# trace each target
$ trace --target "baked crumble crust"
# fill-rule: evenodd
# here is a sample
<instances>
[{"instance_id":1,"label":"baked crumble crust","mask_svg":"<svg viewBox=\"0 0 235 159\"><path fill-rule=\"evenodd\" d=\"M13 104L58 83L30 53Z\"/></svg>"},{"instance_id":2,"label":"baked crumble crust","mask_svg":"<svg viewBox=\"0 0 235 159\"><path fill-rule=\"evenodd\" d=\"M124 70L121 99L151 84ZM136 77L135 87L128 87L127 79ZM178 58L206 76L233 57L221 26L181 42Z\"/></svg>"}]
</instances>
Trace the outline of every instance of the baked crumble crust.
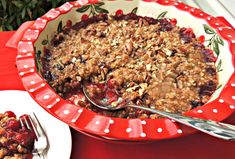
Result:
<instances>
[{"instance_id":1,"label":"baked crumble crust","mask_svg":"<svg viewBox=\"0 0 235 159\"><path fill-rule=\"evenodd\" d=\"M130 108L114 112L104 111L94 107L81 97L81 82L90 82L93 86L88 89L89 93L94 96L107 93L104 88L104 84L117 93L109 92L107 96L114 98L117 94L127 101L139 105L174 113L179 113L186 112L193 108L200 106L207 102L212 94L216 89L218 81L215 65L216 58L214 57L213 52L205 47L194 34L191 28L181 28L171 23L169 19L161 19L159 20L148 17L142 17L132 13L125 15L109 16L105 14L99 15L80 22L70 28L66 28L63 32L55 36L49 47L44 50L44 55L41 59L43 67L43 75L53 89L64 98L70 101L102 114L115 117L134 118L157 118L158 115L143 111Z\"/></svg>"}]
</instances>

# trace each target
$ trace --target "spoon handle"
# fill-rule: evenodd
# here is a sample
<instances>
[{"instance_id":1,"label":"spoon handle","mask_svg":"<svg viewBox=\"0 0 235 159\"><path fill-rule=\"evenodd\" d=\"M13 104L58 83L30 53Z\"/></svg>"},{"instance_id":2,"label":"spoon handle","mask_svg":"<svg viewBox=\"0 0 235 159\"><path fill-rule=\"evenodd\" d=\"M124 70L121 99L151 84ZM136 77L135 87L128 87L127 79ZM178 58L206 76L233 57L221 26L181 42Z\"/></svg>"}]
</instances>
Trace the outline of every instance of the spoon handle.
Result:
<instances>
[{"instance_id":1,"label":"spoon handle","mask_svg":"<svg viewBox=\"0 0 235 159\"><path fill-rule=\"evenodd\" d=\"M126 105L129 107L145 110L153 113L158 114L167 118L172 119L187 126L192 127L198 130L208 134L212 136L226 140L235 140L235 126L228 124L220 122L213 121L190 117L177 114L170 113L161 111L154 109L144 107L133 105Z\"/></svg>"}]
</instances>

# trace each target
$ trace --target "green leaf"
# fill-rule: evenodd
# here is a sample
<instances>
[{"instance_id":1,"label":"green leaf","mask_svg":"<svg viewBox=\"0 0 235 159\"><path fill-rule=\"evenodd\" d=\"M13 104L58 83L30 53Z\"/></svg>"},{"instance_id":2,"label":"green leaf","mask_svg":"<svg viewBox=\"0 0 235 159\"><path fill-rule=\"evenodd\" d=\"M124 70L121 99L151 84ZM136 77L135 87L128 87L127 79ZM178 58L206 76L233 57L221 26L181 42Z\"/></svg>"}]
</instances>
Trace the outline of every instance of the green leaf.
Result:
<instances>
[{"instance_id":1,"label":"green leaf","mask_svg":"<svg viewBox=\"0 0 235 159\"><path fill-rule=\"evenodd\" d=\"M62 22L61 20L58 26L57 31L59 33L61 33L63 28L62 27Z\"/></svg>"},{"instance_id":2,"label":"green leaf","mask_svg":"<svg viewBox=\"0 0 235 159\"><path fill-rule=\"evenodd\" d=\"M221 37L217 35L216 40L217 42L223 46L224 46L224 42Z\"/></svg>"},{"instance_id":3,"label":"green leaf","mask_svg":"<svg viewBox=\"0 0 235 159\"><path fill-rule=\"evenodd\" d=\"M157 19L161 19L165 17L167 13L167 11L163 11L165 12L160 13L157 18Z\"/></svg>"},{"instance_id":4,"label":"green leaf","mask_svg":"<svg viewBox=\"0 0 235 159\"><path fill-rule=\"evenodd\" d=\"M219 86L215 89L217 90L221 88L222 86L222 84L218 85Z\"/></svg>"},{"instance_id":5,"label":"green leaf","mask_svg":"<svg viewBox=\"0 0 235 159\"><path fill-rule=\"evenodd\" d=\"M39 60L40 60L42 52L40 50L38 51L37 51L36 55L36 59Z\"/></svg>"},{"instance_id":6,"label":"green leaf","mask_svg":"<svg viewBox=\"0 0 235 159\"><path fill-rule=\"evenodd\" d=\"M30 18L31 20L32 18L32 13L30 9L29 8L25 9L27 10L27 13Z\"/></svg>"},{"instance_id":7,"label":"green leaf","mask_svg":"<svg viewBox=\"0 0 235 159\"><path fill-rule=\"evenodd\" d=\"M24 6L23 2L21 1L12 1L12 5L13 3L16 7L21 8Z\"/></svg>"},{"instance_id":8,"label":"green leaf","mask_svg":"<svg viewBox=\"0 0 235 159\"><path fill-rule=\"evenodd\" d=\"M203 24L205 32L208 34L215 34L215 31L207 25L205 24Z\"/></svg>"},{"instance_id":9,"label":"green leaf","mask_svg":"<svg viewBox=\"0 0 235 159\"><path fill-rule=\"evenodd\" d=\"M222 71L221 66L222 68L222 60L220 59L216 68L217 69L217 73L218 72Z\"/></svg>"},{"instance_id":10,"label":"green leaf","mask_svg":"<svg viewBox=\"0 0 235 159\"><path fill-rule=\"evenodd\" d=\"M101 13L107 13L108 15L109 11L108 10L95 6L95 8L96 12Z\"/></svg>"},{"instance_id":11,"label":"green leaf","mask_svg":"<svg viewBox=\"0 0 235 159\"><path fill-rule=\"evenodd\" d=\"M100 3L93 4L98 7L105 5L104 4L106 3L102 2L98 2Z\"/></svg>"},{"instance_id":12,"label":"green leaf","mask_svg":"<svg viewBox=\"0 0 235 159\"><path fill-rule=\"evenodd\" d=\"M84 6L80 8L79 7L76 11L80 13L83 13L87 11L91 6L92 5L88 5Z\"/></svg>"},{"instance_id":13,"label":"green leaf","mask_svg":"<svg viewBox=\"0 0 235 159\"><path fill-rule=\"evenodd\" d=\"M8 24L4 26L8 29L6 30L14 30L13 26L12 26Z\"/></svg>"},{"instance_id":14,"label":"green leaf","mask_svg":"<svg viewBox=\"0 0 235 159\"><path fill-rule=\"evenodd\" d=\"M42 43L42 45L47 45L48 44L48 40L43 40Z\"/></svg>"},{"instance_id":15,"label":"green leaf","mask_svg":"<svg viewBox=\"0 0 235 159\"><path fill-rule=\"evenodd\" d=\"M136 14L138 9L138 7L136 7L130 12Z\"/></svg>"},{"instance_id":16,"label":"green leaf","mask_svg":"<svg viewBox=\"0 0 235 159\"><path fill-rule=\"evenodd\" d=\"M3 7L4 11L6 11L7 5L7 1L5 0L1 0L1 3Z\"/></svg>"},{"instance_id":17,"label":"green leaf","mask_svg":"<svg viewBox=\"0 0 235 159\"><path fill-rule=\"evenodd\" d=\"M39 4L41 3L37 2L39 0L30 0L32 1L28 4L32 4L31 5L34 9L38 3Z\"/></svg>"},{"instance_id":18,"label":"green leaf","mask_svg":"<svg viewBox=\"0 0 235 159\"><path fill-rule=\"evenodd\" d=\"M36 63L37 71L41 72L40 68L41 66L40 60L42 52L39 50L38 52L37 50L36 57ZM35 49L36 51L36 48Z\"/></svg>"},{"instance_id":19,"label":"green leaf","mask_svg":"<svg viewBox=\"0 0 235 159\"><path fill-rule=\"evenodd\" d=\"M217 56L218 57L220 53L219 46L217 42L215 40L213 43L213 49L215 52Z\"/></svg>"},{"instance_id":20,"label":"green leaf","mask_svg":"<svg viewBox=\"0 0 235 159\"><path fill-rule=\"evenodd\" d=\"M23 8L22 13L21 11L21 16L23 20L25 18L26 8Z\"/></svg>"}]
</instances>

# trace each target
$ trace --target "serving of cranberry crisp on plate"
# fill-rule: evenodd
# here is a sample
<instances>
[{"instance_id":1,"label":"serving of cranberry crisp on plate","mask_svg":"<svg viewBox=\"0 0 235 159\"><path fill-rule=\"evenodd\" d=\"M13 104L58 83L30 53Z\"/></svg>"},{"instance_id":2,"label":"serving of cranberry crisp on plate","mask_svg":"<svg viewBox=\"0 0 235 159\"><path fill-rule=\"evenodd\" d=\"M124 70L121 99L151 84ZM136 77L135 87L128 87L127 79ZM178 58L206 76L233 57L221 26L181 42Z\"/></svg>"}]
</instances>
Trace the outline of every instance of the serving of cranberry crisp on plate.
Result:
<instances>
[{"instance_id":1,"label":"serving of cranberry crisp on plate","mask_svg":"<svg viewBox=\"0 0 235 159\"><path fill-rule=\"evenodd\" d=\"M34 142L36 136L35 136L34 132L31 131L24 127L22 127L20 122L12 111L7 111L4 113L0 113L0 159L32 159L32 153Z\"/></svg>"},{"instance_id":2,"label":"serving of cranberry crisp on plate","mask_svg":"<svg viewBox=\"0 0 235 159\"><path fill-rule=\"evenodd\" d=\"M66 159L70 158L72 143L70 130L68 126L48 114L41 108L37 104L25 91L16 91L10 90L8 91L0 91L0 159L38 159L39 157L36 153L36 148L34 143L36 142L35 138L37 138L34 132L32 123L33 123L38 132L37 123L34 114L36 115L39 122L46 134L48 139L48 147L47 151L44 151L43 155L45 159L53 159L55 158ZM40 143L35 143L38 145L43 142L40 141Z\"/></svg>"}]
</instances>

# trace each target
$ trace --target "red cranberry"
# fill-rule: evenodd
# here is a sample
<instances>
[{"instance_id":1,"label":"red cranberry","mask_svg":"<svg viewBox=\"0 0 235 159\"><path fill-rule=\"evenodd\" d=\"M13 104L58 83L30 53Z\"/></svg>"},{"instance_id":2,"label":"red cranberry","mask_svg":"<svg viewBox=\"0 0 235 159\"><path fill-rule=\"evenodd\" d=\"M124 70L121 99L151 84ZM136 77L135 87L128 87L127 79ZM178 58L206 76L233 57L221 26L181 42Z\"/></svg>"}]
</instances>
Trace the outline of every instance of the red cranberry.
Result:
<instances>
[{"instance_id":1,"label":"red cranberry","mask_svg":"<svg viewBox=\"0 0 235 159\"><path fill-rule=\"evenodd\" d=\"M108 90L106 93L106 98L110 98L117 95L116 94L114 91Z\"/></svg>"},{"instance_id":2,"label":"red cranberry","mask_svg":"<svg viewBox=\"0 0 235 159\"><path fill-rule=\"evenodd\" d=\"M23 115L19 117L19 118L23 120L28 120L26 121L30 122L29 116L26 114Z\"/></svg>"},{"instance_id":3,"label":"red cranberry","mask_svg":"<svg viewBox=\"0 0 235 159\"><path fill-rule=\"evenodd\" d=\"M155 24L157 24L159 22L158 19L155 19L151 17L144 17L144 18L150 25Z\"/></svg>"},{"instance_id":4,"label":"red cranberry","mask_svg":"<svg viewBox=\"0 0 235 159\"><path fill-rule=\"evenodd\" d=\"M47 61L51 60L51 53L49 49L45 46L43 48L45 60L49 60ZM57 45L57 44L56 43L56 45Z\"/></svg>"},{"instance_id":5,"label":"red cranberry","mask_svg":"<svg viewBox=\"0 0 235 159\"><path fill-rule=\"evenodd\" d=\"M113 89L115 88L116 81L112 79L109 79L107 82L107 84L108 88Z\"/></svg>"},{"instance_id":6,"label":"red cranberry","mask_svg":"<svg viewBox=\"0 0 235 159\"><path fill-rule=\"evenodd\" d=\"M205 48L205 46L201 43L194 43L193 45L195 49L198 48Z\"/></svg>"},{"instance_id":7,"label":"red cranberry","mask_svg":"<svg viewBox=\"0 0 235 159\"><path fill-rule=\"evenodd\" d=\"M174 18L173 18L170 20L171 24L176 25L177 24L177 20Z\"/></svg>"},{"instance_id":8,"label":"red cranberry","mask_svg":"<svg viewBox=\"0 0 235 159\"><path fill-rule=\"evenodd\" d=\"M204 54L205 63L206 62L216 62L217 58L215 57L213 51L209 49L204 49L203 51L202 49L202 54Z\"/></svg>"},{"instance_id":9,"label":"red cranberry","mask_svg":"<svg viewBox=\"0 0 235 159\"><path fill-rule=\"evenodd\" d=\"M82 20L86 20L90 17L86 14L85 14L84 15L83 14L81 18Z\"/></svg>"},{"instance_id":10,"label":"red cranberry","mask_svg":"<svg viewBox=\"0 0 235 159\"><path fill-rule=\"evenodd\" d=\"M54 38L51 40L51 44L56 47L61 43L62 43L64 39L63 36L59 36L59 37Z\"/></svg>"},{"instance_id":11,"label":"red cranberry","mask_svg":"<svg viewBox=\"0 0 235 159\"><path fill-rule=\"evenodd\" d=\"M118 15L122 15L123 14L123 10L119 9L120 10L117 10L115 14Z\"/></svg>"},{"instance_id":12,"label":"red cranberry","mask_svg":"<svg viewBox=\"0 0 235 159\"><path fill-rule=\"evenodd\" d=\"M10 111L7 111L3 114L9 117L17 118L16 117L16 116L14 112Z\"/></svg>"},{"instance_id":13,"label":"red cranberry","mask_svg":"<svg viewBox=\"0 0 235 159\"><path fill-rule=\"evenodd\" d=\"M19 117L22 119L26 119L29 120L29 116L26 114L23 115Z\"/></svg>"},{"instance_id":14,"label":"red cranberry","mask_svg":"<svg viewBox=\"0 0 235 159\"><path fill-rule=\"evenodd\" d=\"M13 138L15 136L16 132L12 130L8 130L6 133L6 136L9 138Z\"/></svg>"},{"instance_id":15,"label":"red cranberry","mask_svg":"<svg viewBox=\"0 0 235 159\"><path fill-rule=\"evenodd\" d=\"M185 28L183 32L185 34L192 34L193 32L192 28Z\"/></svg>"},{"instance_id":16,"label":"red cranberry","mask_svg":"<svg viewBox=\"0 0 235 159\"><path fill-rule=\"evenodd\" d=\"M108 99L108 103L111 104L113 102L117 101L118 97L116 93L113 91L108 91L107 90L105 98L106 97Z\"/></svg>"},{"instance_id":17,"label":"red cranberry","mask_svg":"<svg viewBox=\"0 0 235 159\"><path fill-rule=\"evenodd\" d=\"M206 72L211 75L213 76L216 75L216 70L214 68L210 67L208 68L206 68Z\"/></svg>"},{"instance_id":18,"label":"red cranberry","mask_svg":"<svg viewBox=\"0 0 235 159\"><path fill-rule=\"evenodd\" d=\"M66 25L68 28L72 26L72 21L70 20L68 20L66 24Z\"/></svg>"},{"instance_id":19,"label":"red cranberry","mask_svg":"<svg viewBox=\"0 0 235 159\"><path fill-rule=\"evenodd\" d=\"M27 159L32 159L33 158L32 154L24 154L24 158Z\"/></svg>"},{"instance_id":20,"label":"red cranberry","mask_svg":"<svg viewBox=\"0 0 235 159\"><path fill-rule=\"evenodd\" d=\"M11 151L17 151L17 145L11 144L10 144L6 147Z\"/></svg>"},{"instance_id":21,"label":"red cranberry","mask_svg":"<svg viewBox=\"0 0 235 159\"><path fill-rule=\"evenodd\" d=\"M30 141L30 137L28 135L30 134L26 133L18 133L15 138L16 138L16 140L18 143L26 146L29 142Z\"/></svg>"},{"instance_id":22,"label":"red cranberry","mask_svg":"<svg viewBox=\"0 0 235 159\"><path fill-rule=\"evenodd\" d=\"M163 32L167 31L171 31L173 28L174 27L171 22L170 22L166 19L161 19L159 20L160 24L160 27L161 25L160 31L165 31Z\"/></svg>"},{"instance_id":23,"label":"red cranberry","mask_svg":"<svg viewBox=\"0 0 235 159\"><path fill-rule=\"evenodd\" d=\"M98 0L89 0L87 1L91 4L95 4L99 2Z\"/></svg>"},{"instance_id":24,"label":"red cranberry","mask_svg":"<svg viewBox=\"0 0 235 159\"><path fill-rule=\"evenodd\" d=\"M191 39L196 37L192 29L193 28L181 28L179 32L180 38L186 43L188 43L192 41L193 40Z\"/></svg>"},{"instance_id":25,"label":"red cranberry","mask_svg":"<svg viewBox=\"0 0 235 159\"><path fill-rule=\"evenodd\" d=\"M205 42L205 36L203 35L202 34L199 38L200 42L203 43Z\"/></svg>"},{"instance_id":26,"label":"red cranberry","mask_svg":"<svg viewBox=\"0 0 235 159\"><path fill-rule=\"evenodd\" d=\"M105 84L99 84L101 83L95 85L100 89L104 90L105 88Z\"/></svg>"},{"instance_id":27,"label":"red cranberry","mask_svg":"<svg viewBox=\"0 0 235 159\"><path fill-rule=\"evenodd\" d=\"M125 21L126 20L131 20L129 19L134 20L138 20L139 18L139 16L134 13L131 13L127 14L123 17Z\"/></svg>"},{"instance_id":28,"label":"red cranberry","mask_svg":"<svg viewBox=\"0 0 235 159\"><path fill-rule=\"evenodd\" d=\"M13 119L9 119L6 123L5 128L7 129L18 130L16 129L20 128L21 125L20 124L17 120Z\"/></svg>"},{"instance_id":29,"label":"red cranberry","mask_svg":"<svg viewBox=\"0 0 235 159\"><path fill-rule=\"evenodd\" d=\"M211 96L216 89L216 83L212 82L214 81L209 81L209 82L204 84L199 87L199 95L202 96Z\"/></svg>"}]
</instances>

